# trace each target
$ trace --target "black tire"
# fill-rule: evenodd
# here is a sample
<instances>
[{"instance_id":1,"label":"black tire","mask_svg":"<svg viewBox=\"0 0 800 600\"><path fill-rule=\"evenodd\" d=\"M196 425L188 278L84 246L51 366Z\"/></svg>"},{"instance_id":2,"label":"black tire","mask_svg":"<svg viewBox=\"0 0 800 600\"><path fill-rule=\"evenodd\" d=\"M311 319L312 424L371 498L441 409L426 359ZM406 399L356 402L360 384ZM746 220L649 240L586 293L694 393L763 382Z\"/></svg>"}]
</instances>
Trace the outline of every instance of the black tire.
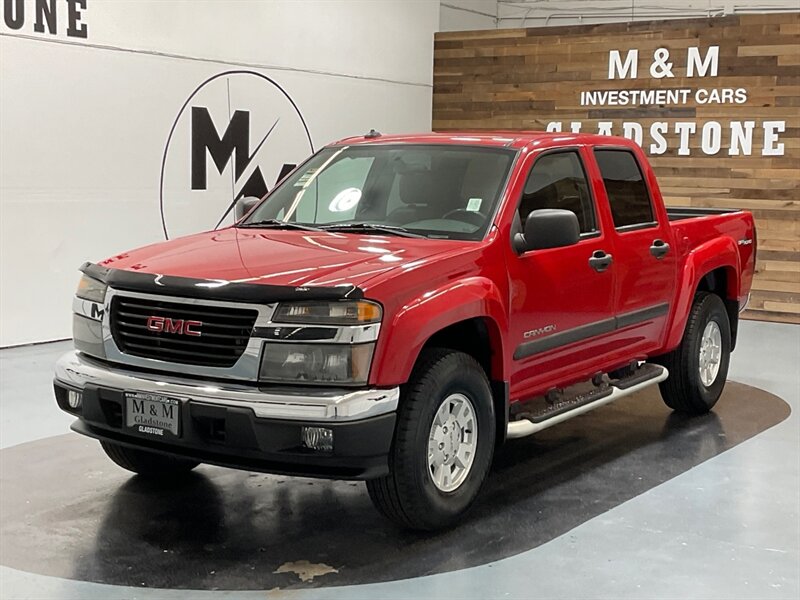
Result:
<instances>
[{"instance_id":1,"label":"black tire","mask_svg":"<svg viewBox=\"0 0 800 600\"><path fill-rule=\"evenodd\" d=\"M726 380L729 366L731 346L731 335L729 318L724 303L719 296L706 292L700 292L695 296L681 344L671 352L660 357L655 361L667 368L670 376L659 384L661 395L665 403L674 410L693 415L705 414L716 404L723 390ZM718 325L721 336L721 350L719 368L716 377L710 385L706 386L701 379L699 366L701 342L705 328L712 320Z\"/></svg>"},{"instance_id":2,"label":"black tire","mask_svg":"<svg viewBox=\"0 0 800 600\"><path fill-rule=\"evenodd\" d=\"M446 349L430 349L422 351L408 383L403 389L393 445L389 459L390 474L384 477L366 482L369 495L377 509L386 517L402 527L417 530L434 530L449 527L458 522L474 501L488 473L494 452L496 420L490 385L483 370L476 360L467 354ZM435 485L428 469L428 442L432 424L438 410L448 396L455 393L462 394L468 398L473 407L477 426L476 446L473 463L461 485L451 492L442 492Z\"/></svg>"},{"instance_id":3,"label":"black tire","mask_svg":"<svg viewBox=\"0 0 800 600\"><path fill-rule=\"evenodd\" d=\"M109 458L115 463L122 468L148 478L167 478L184 475L200 464L194 461L155 453L123 446L111 442L101 441L101 446Z\"/></svg>"}]
</instances>

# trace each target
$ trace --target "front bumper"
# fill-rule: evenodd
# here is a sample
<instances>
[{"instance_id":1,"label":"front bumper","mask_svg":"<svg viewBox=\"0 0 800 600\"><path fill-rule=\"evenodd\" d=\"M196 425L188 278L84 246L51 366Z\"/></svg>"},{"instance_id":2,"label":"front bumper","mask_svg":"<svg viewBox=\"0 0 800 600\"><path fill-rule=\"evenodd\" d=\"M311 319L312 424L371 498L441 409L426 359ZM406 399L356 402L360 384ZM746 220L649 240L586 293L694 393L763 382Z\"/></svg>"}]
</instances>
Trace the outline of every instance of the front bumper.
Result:
<instances>
[{"instance_id":1,"label":"front bumper","mask_svg":"<svg viewBox=\"0 0 800 600\"><path fill-rule=\"evenodd\" d=\"M94 360L78 352L69 352L57 362L54 383L57 402L62 409L79 418L71 428L84 435L125 445L229 467L295 475L351 479L368 479L388 473L388 455L394 433L395 413L399 398L399 388L353 390L318 388L263 387L229 382L213 383L135 370ZM125 392L149 392L181 399L180 438L167 440L140 433L124 424ZM333 452L316 451L303 446L302 431L303 426L326 427L334 432ZM68 407L67 390L83 391L82 406L76 410Z\"/></svg>"}]
</instances>

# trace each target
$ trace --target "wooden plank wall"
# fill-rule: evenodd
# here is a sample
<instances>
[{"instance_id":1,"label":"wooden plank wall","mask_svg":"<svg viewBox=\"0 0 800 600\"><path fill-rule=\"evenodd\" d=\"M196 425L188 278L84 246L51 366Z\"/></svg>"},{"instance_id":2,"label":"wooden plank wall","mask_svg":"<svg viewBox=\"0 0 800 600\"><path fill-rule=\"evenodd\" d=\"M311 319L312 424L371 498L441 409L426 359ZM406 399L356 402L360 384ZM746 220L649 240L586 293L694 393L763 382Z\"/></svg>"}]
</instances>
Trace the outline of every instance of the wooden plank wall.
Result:
<instances>
[{"instance_id":1,"label":"wooden plank wall","mask_svg":"<svg viewBox=\"0 0 800 600\"><path fill-rule=\"evenodd\" d=\"M800 323L800 13L742 15L723 18L539 28L437 33L435 39L433 102L433 127L435 131L497 129L544 130L551 122L562 122L562 131L569 131L572 122L581 122L581 131L596 133L600 121L612 121L612 134L621 135L623 121L635 121L644 128L643 146L650 156L668 205L749 209L754 213L758 227L757 275L747 317L765 320ZM656 89L746 89L746 103L700 104L693 95L683 105L581 106L580 91ZM719 45L719 69L716 77L686 77L688 47L698 46L701 58L712 45ZM639 70L637 79L609 79L609 50L619 50L623 61L630 48L639 48ZM751 155L729 156L730 121L755 121ZM785 121L785 130L776 142L784 145L782 155L764 156L763 122ZM701 128L709 121L721 123L723 145L717 154L707 155L701 149ZM655 78L649 73L655 49L668 48L674 77ZM668 122L667 151L655 156L648 148L653 139L648 135L652 122ZM678 154L679 136L673 131L675 122L696 122L697 133L690 137L689 156Z\"/></svg>"}]
</instances>

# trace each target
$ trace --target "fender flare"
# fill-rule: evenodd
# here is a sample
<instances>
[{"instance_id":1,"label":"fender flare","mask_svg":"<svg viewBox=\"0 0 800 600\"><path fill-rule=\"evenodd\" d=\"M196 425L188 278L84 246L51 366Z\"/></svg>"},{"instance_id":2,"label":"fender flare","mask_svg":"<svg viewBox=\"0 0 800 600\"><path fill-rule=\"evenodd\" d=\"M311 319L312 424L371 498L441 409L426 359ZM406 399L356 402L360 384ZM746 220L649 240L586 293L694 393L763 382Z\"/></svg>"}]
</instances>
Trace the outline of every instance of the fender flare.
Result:
<instances>
[{"instance_id":1,"label":"fender flare","mask_svg":"<svg viewBox=\"0 0 800 600\"><path fill-rule=\"evenodd\" d=\"M397 385L407 382L423 347L433 335L451 325L474 318L485 319L492 349L491 358L491 380L508 381L508 365L502 332L508 330L508 320L502 294L493 281L485 277L476 276L450 281L434 290L430 290L404 303L384 329L388 334L376 350L374 361L379 368L371 377L374 383L381 385ZM403 349L403 351L391 353L390 349Z\"/></svg>"},{"instance_id":2,"label":"fender flare","mask_svg":"<svg viewBox=\"0 0 800 600\"><path fill-rule=\"evenodd\" d=\"M664 350L668 351L678 346L682 338L696 291L703 277L716 269L725 268L728 274L726 294L728 299L738 299L741 284L740 279L741 267L739 254L736 242L730 237L725 236L715 238L698 246L689 252L686 258L680 278L672 311L673 315Z\"/></svg>"}]
</instances>

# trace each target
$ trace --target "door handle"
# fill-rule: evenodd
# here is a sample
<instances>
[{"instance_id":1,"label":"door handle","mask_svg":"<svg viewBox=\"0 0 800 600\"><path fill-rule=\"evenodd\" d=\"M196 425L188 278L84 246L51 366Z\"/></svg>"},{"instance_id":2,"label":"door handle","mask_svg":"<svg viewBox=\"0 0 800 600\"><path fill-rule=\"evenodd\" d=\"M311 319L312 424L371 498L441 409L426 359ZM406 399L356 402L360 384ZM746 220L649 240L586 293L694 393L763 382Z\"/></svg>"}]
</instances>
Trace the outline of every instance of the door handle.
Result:
<instances>
[{"instance_id":1,"label":"door handle","mask_svg":"<svg viewBox=\"0 0 800 600\"><path fill-rule=\"evenodd\" d=\"M669 244L660 239L655 239L650 247L650 252L652 256L659 260L665 256L669 252L670 248Z\"/></svg>"},{"instance_id":2,"label":"door handle","mask_svg":"<svg viewBox=\"0 0 800 600\"><path fill-rule=\"evenodd\" d=\"M591 268L598 272L604 272L612 264L613 258L611 254L607 254L604 250L596 250L589 259L588 261Z\"/></svg>"}]
</instances>

